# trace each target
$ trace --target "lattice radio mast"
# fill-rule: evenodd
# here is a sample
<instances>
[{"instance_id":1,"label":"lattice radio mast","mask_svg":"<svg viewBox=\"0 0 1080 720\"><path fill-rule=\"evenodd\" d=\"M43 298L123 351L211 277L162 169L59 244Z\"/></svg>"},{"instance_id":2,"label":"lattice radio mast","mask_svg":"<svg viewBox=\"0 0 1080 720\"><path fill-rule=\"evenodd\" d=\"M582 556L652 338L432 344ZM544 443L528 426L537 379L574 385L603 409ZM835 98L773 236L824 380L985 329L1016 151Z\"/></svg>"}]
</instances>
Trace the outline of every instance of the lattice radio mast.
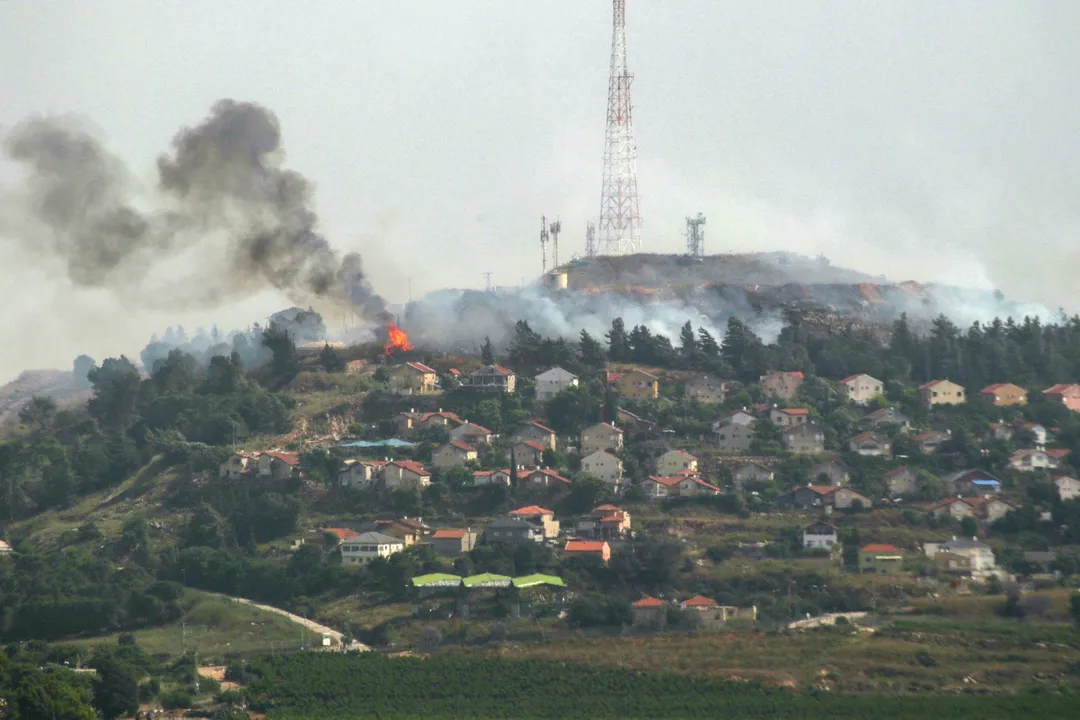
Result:
<instances>
[{"instance_id":1,"label":"lattice radio mast","mask_svg":"<svg viewBox=\"0 0 1080 720\"><path fill-rule=\"evenodd\" d=\"M692 257L700 257L704 256L704 232L703 227L706 223L706 218L702 213L698 213L697 217L686 217L687 254Z\"/></svg>"},{"instance_id":2,"label":"lattice radio mast","mask_svg":"<svg viewBox=\"0 0 1080 720\"><path fill-rule=\"evenodd\" d=\"M586 224L585 247L585 257L595 257L597 253L596 224L590 221Z\"/></svg>"},{"instance_id":3,"label":"lattice radio mast","mask_svg":"<svg viewBox=\"0 0 1080 720\"><path fill-rule=\"evenodd\" d=\"M561 231L561 220L556 220L549 225L549 232L552 239L553 247L553 268L559 268L559 243L558 239Z\"/></svg>"},{"instance_id":4,"label":"lattice radio mast","mask_svg":"<svg viewBox=\"0 0 1080 720\"><path fill-rule=\"evenodd\" d=\"M546 217L542 215L541 222L541 227L540 242L542 250L542 263L543 273L546 273L546 249L549 238L549 232Z\"/></svg>"},{"instance_id":5,"label":"lattice radio mast","mask_svg":"<svg viewBox=\"0 0 1080 720\"><path fill-rule=\"evenodd\" d=\"M610 68L600 222L599 254L621 255L639 252L641 248L639 203L636 168L636 150L632 121L631 87L633 76L628 70L625 16L627 0L613 0L614 22Z\"/></svg>"}]
</instances>

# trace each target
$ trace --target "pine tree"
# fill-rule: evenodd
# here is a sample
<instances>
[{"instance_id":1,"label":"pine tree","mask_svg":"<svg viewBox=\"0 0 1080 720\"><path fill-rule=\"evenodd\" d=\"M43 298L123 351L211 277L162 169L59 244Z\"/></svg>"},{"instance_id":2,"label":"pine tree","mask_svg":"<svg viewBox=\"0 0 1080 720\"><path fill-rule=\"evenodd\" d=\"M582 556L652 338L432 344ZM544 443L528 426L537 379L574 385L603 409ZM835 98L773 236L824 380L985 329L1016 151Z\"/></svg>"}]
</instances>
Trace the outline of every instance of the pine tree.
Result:
<instances>
[{"instance_id":1,"label":"pine tree","mask_svg":"<svg viewBox=\"0 0 1080 720\"><path fill-rule=\"evenodd\" d=\"M599 341L592 337L585 329L581 330L578 354L581 364L590 369L600 369L604 367L605 363L605 358L602 346Z\"/></svg>"},{"instance_id":2,"label":"pine tree","mask_svg":"<svg viewBox=\"0 0 1080 720\"><path fill-rule=\"evenodd\" d=\"M485 340L482 346L481 351L482 361L484 365L493 365L495 362L495 353L491 342L490 337L485 337Z\"/></svg>"},{"instance_id":3,"label":"pine tree","mask_svg":"<svg viewBox=\"0 0 1080 720\"><path fill-rule=\"evenodd\" d=\"M708 358L717 358L720 354L720 348L715 339L709 331L703 327L698 328L698 346L701 353Z\"/></svg>"},{"instance_id":4,"label":"pine tree","mask_svg":"<svg viewBox=\"0 0 1080 720\"><path fill-rule=\"evenodd\" d=\"M605 336L608 342L608 358L614 362L626 362L630 360L631 351L624 323L621 317L617 317L612 322L611 330Z\"/></svg>"},{"instance_id":5,"label":"pine tree","mask_svg":"<svg viewBox=\"0 0 1080 720\"><path fill-rule=\"evenodd\" d=\"M685 361L693 362L698 356L700 350L691 322L687 321L683 326L680 332L680 354Z\"/></svg>"}]
</instances>

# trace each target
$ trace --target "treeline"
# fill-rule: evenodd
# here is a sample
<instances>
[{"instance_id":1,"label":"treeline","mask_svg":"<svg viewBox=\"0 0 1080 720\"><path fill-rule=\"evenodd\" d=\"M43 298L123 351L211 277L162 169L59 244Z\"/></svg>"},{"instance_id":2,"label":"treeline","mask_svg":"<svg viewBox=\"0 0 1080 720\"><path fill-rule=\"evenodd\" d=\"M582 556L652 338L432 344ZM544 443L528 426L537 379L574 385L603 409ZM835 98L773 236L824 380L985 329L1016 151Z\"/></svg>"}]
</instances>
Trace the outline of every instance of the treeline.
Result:
<instances>
[{"instance_id":1,"label":"treeline","mask_svg":"<svg viewBox=\"0 0 1080 720\"><path fill-rule=\"evenodd\" d=\"M979 717L988 720L1026 716L1045 718L1071 718L1075 710L1073 698L1061 695L888 697L818 693L799 694L758 684L664 673L646 673L578 664L443 657L390 659L372 654L354 655L307 653L288 656L264 656L252 662L245 670L256 677L245 690L251 709L278 718L448 718L452 717L579 718L633 717L668 718L705 717L746 718L877 718L892 719Z\"/></svg>"}]
</instances>

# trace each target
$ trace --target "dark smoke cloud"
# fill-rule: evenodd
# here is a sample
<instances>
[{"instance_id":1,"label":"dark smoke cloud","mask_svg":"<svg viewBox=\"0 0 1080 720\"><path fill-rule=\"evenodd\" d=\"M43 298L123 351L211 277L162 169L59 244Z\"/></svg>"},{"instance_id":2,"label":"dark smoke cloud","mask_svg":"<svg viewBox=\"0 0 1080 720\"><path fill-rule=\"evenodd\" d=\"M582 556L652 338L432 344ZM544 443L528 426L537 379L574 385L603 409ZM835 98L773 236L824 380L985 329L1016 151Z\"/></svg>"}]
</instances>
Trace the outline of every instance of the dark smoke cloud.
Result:
<instances>
[{"instance_id":1,"label":"dark smoke cloud","mask_svg":"<svg viewBox=\"0 0 1080 720\"><path fill-rule=\"evenodd\" d=\"M206 241L224 242L227 267L213 273L202 267L196 280L174 284L184 290L169 293L168 303L204 307L273 287L299 302L318 297L346 303L372 317L384 313L384 303L367 282L358 254L340 255L317 230L318 218L312 207L312 185L303 175L282 167L281 131L277 118L267 109L252 103L221 99L202 123L177 132L170 151L157 160L158 186L142 194L121 160L109 153L84 125L71 118L34 117L16 126L4 143L5 154L25 167L29 174L21 204L28 221L14 233L28 250L55 254L65 261L68 277L77 285L112 289L131 300L160 301L159 288L147 287L146 273L168 258L205 249Z\"/></svg>"}]
</instances>

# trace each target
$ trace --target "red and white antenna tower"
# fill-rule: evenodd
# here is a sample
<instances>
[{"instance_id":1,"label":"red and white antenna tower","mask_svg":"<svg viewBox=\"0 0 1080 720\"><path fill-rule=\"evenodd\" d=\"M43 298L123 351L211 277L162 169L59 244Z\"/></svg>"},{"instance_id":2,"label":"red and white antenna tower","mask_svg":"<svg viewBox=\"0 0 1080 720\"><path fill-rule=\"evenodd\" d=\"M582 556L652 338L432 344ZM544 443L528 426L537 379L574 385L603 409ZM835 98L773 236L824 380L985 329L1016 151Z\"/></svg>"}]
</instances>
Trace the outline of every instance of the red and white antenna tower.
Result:
<instances>
[{"instance_id":1,"label":"red and white antenna tower","mask_svg":"<svg viewBox=\"0 0 1080 720\"><path fill-rule=\"evenodd\" d=\"M632 121L631 86L633 78L627 67L627 48L625 18L626 0L613 0L614 12L614 25L611 55L600 222L598 254L607 255L632 254L641 250L640 219L636 167L636 150Z\"/></svg>"}]
</instances>

